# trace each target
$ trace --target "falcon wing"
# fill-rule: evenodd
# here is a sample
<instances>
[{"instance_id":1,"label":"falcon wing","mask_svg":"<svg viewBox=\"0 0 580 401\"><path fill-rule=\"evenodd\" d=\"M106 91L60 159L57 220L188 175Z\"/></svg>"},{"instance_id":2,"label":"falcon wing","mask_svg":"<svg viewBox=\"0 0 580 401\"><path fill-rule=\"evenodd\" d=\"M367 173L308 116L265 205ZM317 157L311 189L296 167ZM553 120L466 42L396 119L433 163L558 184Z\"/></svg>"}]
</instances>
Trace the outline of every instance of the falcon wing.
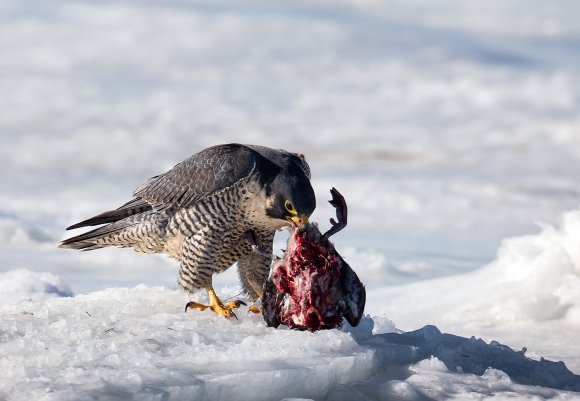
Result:
<instances>
[{"instance_id":1,"label":"falcon wing","mask_svg":"<svg viewBox=\"0 0 580 401\"><path fill-rule=\"evenodd\" d=\"M162 211L174 207L186 207L192 205L200 199L221 189L225 188L250 175L255 168L260 155L249 147L238 144L226 144L208 148L179 163L165 173L150 178L137 188L133 195L133 199L115 210L108 211L68 227L67 230L87 226L91 226L114 222L138 213L153 209L157 211Z\"/></svg>"},{"instance_id":2,"label":"falcon wing","mask_svg":"<svg viewBox=\"0 0 580 401\"><path fill-rule=\"evenodd\" d=\"M226 188L251 174L257 164L257 156L255 152L244 145L234 144L213 146L200 152L181 162L165 173L151 178L144 183L134 192L133 196L144 200L156 210L160 211L172 207L186 207L195 203L200 199L221 189Z\"/></svg>"}]
</instances>

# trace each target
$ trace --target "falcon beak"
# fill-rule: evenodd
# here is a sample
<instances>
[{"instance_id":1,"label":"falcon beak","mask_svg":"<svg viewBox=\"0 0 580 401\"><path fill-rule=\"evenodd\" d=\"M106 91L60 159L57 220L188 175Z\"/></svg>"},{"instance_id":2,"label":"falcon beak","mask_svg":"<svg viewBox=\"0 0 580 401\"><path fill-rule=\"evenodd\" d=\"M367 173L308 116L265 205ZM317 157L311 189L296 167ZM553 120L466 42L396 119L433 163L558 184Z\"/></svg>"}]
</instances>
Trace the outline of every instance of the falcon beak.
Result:
<instances>
[{"instance_id":1,"label":"falcon beak","mask_svg":"<svg viewBox=\"0 0 580 401\"><path fill-rule=\"evenodd\" d=\"M308 216L304 215L295 215L289 218L289 220L294 224L299 225L303 225L307 223L308 223Z\"/></svg>"}]
</instances>

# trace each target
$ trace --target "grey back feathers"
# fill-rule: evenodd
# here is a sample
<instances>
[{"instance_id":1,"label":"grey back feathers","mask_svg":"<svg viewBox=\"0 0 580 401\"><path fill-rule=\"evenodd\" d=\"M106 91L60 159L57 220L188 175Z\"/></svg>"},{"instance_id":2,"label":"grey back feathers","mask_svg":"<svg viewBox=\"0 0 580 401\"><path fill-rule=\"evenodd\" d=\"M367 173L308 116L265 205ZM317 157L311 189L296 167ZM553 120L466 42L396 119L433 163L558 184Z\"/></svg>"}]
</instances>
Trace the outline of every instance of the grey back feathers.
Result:
<instances>
[{"instance_id":1,"label":"grey back feathers","mask_svg":"<svg viewBox=\"0 0 580 401\"><path fill-rule=\"evenodd\" d=\"M249 176L256 167L257 159L256 153L246 146L234 144L215 146L204 150L179 163L166 173L150 178L135 191L133 196L144 200L156 210L162 210L173 207L188 207L203 197L223 188L229 187L238 181Z\"/></svg>"}]
</instances>

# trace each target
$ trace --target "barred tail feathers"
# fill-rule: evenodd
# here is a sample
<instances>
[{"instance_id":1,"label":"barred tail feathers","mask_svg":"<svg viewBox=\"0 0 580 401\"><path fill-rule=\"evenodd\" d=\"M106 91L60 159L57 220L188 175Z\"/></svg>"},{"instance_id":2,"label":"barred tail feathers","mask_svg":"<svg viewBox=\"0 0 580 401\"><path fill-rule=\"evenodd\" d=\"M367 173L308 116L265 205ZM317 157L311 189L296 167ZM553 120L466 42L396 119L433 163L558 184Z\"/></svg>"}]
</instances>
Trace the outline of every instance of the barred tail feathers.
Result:
<instances>
[{"instance_id":1,"label":"barred tail feathers","mask_svg":"<svg viewBox=\"0 0 580 401\"><path fill-rule=\"evenodd\" d=\"M163 248L163 235L162 231L165 225L163 221L159 221L159 216L152 213L145 212L119 221L114 222L79 235L64 240L57 246L60 248L75 249L85 251L97 249L109 246L126 247L133 247L136 251L149 253L160 252Z\"/></svg>"},{"instance_id":2,"label":"barred tail feathers","mask_svg":"<svg viewBox=\"0 0 580 401\"><path fill-rule=\"evenodd\" d=\"M66 230L70 230L82 227L99 225L109 223L113 223L124 219L134 215L138 215L153 209L145 200L139 198L135 198L116 209L99 214L88 219L72 225L66 228Z\"/></svg>"}]
</instances>

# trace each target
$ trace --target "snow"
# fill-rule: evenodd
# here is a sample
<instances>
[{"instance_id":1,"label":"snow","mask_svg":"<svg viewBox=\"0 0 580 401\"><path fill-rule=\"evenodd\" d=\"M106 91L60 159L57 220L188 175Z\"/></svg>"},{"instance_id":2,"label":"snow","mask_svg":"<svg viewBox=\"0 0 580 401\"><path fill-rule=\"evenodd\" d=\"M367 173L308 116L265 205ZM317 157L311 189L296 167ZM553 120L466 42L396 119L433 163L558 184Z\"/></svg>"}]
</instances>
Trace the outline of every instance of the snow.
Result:
<instances>
[{"instance_id":1,"label":"snow","mask_svg":"<svg viewBox=\"0 0 580 401\"><path fill-rule=\"evenodd\" d=\"M436 307L445 307L445 320L454 321L455 310L462 321L467 316L471 316L473 321L492 321L502 324L521 321L539 322L554 320L561 320L571 324L580 324L578 291L580 287L580 253L577 245L580 240L580 209L563 213L561 226L543 225L539 234L510 238L505 240L499 250L496 260L473 272L447 278L437 281L455 289L448 296L445 302L441 301ZM426 283L417 283L411 285L427 287ZM478 287L469 286L470 282L478 282Z\"/></svg>"},{"instance_id":2,"label":"snow","mask_svg":"<svg viewBox=\"0 0 580 401\"><path fill-rule=\"evenodd\" d=\"M4 372L2 386L10 390L10 399L39 399L44 396L65 400L85 393L88 400L109 393L121 399L127 394L136 399L161 399L165 397L195 399L202 395L207 399L255 399L256 394L263 399L272 399L285 394L323 396L329 387L350 375L353 364L369 369L372 364L372 353L359 347L348 333L322 331L312 335L293 331L268 329L259 315L240 316L240 321L234 322L201 313L191 316L183 312L184 295L177 291L141 286L131 289L116 288L70 298L57 299L41 304L29 303L24 307L35 314L10 314L4 316L4 322L11 328L9 336L4 336L2 365ZM306 384L302 391L295 391L295 380L301 375ZM254 387L254 392L240 391L247 386ZM279 383L272 386L271 379Z\"/></svg>"},{"instance_id":3,"label":"snow","mask_svg":"<svg viewBox=\"0 0 580 401\"><path fill-rule=\"evenodd\" d=\"M44 301L53 297L72 297L73 295L69 285L60 277L50 273L45 272L39 273L24 269L14 269L0 274L0 302L4 305L13 305L26 300L33 300L37 302Z\"/></svg>"},{"instance_id":4,"label":"snow","mask_svg":"<svg viewBox=\"0 0 580 401\"><path fill-rule=\"evenodd\" d=\"M227 400L282 399L286 397L301 397L309 399L392 399L440 399L455 394L479 396L488 391L504 396L512 392L548 398L574 399L573 391L580 391L580 377L569 371L562 362L537 361L524 357L524 351L515 351L496 342L489 343L442 333L432 325L413 332L398 333L392 323L383 317L365 317L357 328L350 328L347 323L342 330L324 330L313 333L266 327L260 315L238 312L239 320L227 320L204 312L183 313L186 295L179 291L141 285L134 288L113 288L74 297L49 298L40 302L26 299L13 306L3 306L0 393L8 400L45 399L50 400L87 399L134 399L138 400L181 399ZM31 273L23 270L12 274L24 279ZM459 372L466 377L456 378Z\"/></svg>"},{"instance_id":5,"label":"snow","mask_svg":"<svg viewBox=\"0 0 580 401\"><path fill-rule=\"evenodd\" d=\"M25 0L0 4L0 400L133 399L295 399L336 400L401 399L577 399L580 368L580 273L579 148L580 5L572 1L491 0L481 4L459 1L344 0L315 2L246 0L106 1L65 0L54 4ZM335 211L325 202L333 185L345 196L349 206L349 226L333 238L336 248L367 286L367 314L358 328L310 333L266 328L260 317L242 312L234 322L201 312L182 312L189 297L176 289L176 263L164 257L114 249L83 253L55 249L65 226L125 202L138 184L206 146L228 142L254 143L306 153L319 203L312 218L324 230ZM216 278L216 289L225 298L240 292L235 268ZM284 232L276 240L275 249L286 247Z\"/></svg>"}]
</instances>

